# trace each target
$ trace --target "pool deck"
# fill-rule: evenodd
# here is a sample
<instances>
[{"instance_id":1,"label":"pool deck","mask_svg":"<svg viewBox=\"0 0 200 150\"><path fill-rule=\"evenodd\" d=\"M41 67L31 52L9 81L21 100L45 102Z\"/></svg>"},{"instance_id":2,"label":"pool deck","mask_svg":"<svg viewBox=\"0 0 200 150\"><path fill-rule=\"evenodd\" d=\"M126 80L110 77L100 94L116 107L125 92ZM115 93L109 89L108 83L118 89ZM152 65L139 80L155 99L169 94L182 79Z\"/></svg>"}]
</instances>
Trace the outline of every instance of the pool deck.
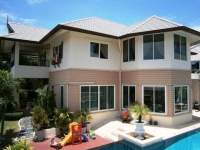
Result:
<instances>
[{"instance_id":1,"label":"pool deck","mask_svg":"<svg viewBox=\"0 0 200 150\"><path fill-rule=\"evenodd\" d=\"M158 125L148 125L148 124L144 126L145 132L149 134L151 134L155 136L162 136L164 140L177 135L200 127L200 111L196 112L197 111L193 110L193 120L189 122L179 125L172 127L166 127ZM130 130L134 131L135 127L136 126L129 123L123 123L120 121L112 121L95 130L95 133L104 138L105 138L113 131L119 129L117 128Z\"/></svg>"}]
</instances>

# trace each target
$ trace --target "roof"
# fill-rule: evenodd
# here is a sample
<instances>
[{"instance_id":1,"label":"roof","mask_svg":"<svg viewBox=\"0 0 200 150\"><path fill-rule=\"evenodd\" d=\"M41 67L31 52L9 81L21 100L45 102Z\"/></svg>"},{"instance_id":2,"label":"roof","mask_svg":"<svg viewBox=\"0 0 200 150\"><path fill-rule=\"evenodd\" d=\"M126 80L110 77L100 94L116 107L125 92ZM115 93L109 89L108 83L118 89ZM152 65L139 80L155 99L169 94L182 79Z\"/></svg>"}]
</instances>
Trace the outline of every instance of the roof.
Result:
<instances>
[{"instance_id":1,"label":"roof","mask_svg":"<svg viewBox=\"0 0 200 150\"><path fill-rule=\"evenodd\" d=\"M50 30L42 28L35 27L21 24L8 22L9 29L10 27L13 33L11 33L1 36L5 38L15 39L31 41L35 41L37 42L41 40Z\"/></svg>"},{"instance_id":2,"label":"roof","mask_svg":"<svg viewBox=\"0 0 200 150\"><path fill-rule=\"evenodd\" d=\"M195 55L191 55L191 61L200 61L200 48L198 47L194 47L196 48L191 49L191 53L195 53Z\"/></svg>"},{"instance_id":3,"label":"roof","mask_svg":"<svg viewBox=\"0 0 200 150\"><path fill-rule=\"evenodd\" d=\"M58 24L58 25L51 30L24 25L15 23L8 23L8 27L12 28L11 29L10 31L14 31L14 33L11 33L7 35L1 36L0 38L19 40L24 40L37 42L41 43L45 41L53 35L60 30L66 30L79 32L91 34L96 35L113 38L120 39L127 37L132 36L147 34L172 31L181 30L182 30L200 37L200 32L197 31L176 23L156 16L153 16L145 20L134 24L130 26L128 26L118 23L104 19L96 17L87 18L68 22Z\"/></svg>"}]
</instances>

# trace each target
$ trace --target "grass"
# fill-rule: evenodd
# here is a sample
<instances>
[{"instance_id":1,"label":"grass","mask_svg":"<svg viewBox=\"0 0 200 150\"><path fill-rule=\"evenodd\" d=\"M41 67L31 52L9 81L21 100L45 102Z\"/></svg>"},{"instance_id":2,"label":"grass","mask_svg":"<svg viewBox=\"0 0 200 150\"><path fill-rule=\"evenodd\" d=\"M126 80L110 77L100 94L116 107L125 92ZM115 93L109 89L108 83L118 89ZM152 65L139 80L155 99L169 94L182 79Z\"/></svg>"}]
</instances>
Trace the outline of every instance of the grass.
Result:
<instances>
[{"instance_id":1,"label":"grass","mask_svg":"<svg viewBox=\"0 0 200 150\"><path fill-rule=\"evenodd\" d=\"M4 124L4 130L3 141L1 145L0 143L0 150L4 150L2 149L9 145L12 145L14 142L15 138L16 138L19 131L18 120L16 121L5 121ZM1 121L0 123L0 128L1 126Z\"/></svg>"}]
</instances>

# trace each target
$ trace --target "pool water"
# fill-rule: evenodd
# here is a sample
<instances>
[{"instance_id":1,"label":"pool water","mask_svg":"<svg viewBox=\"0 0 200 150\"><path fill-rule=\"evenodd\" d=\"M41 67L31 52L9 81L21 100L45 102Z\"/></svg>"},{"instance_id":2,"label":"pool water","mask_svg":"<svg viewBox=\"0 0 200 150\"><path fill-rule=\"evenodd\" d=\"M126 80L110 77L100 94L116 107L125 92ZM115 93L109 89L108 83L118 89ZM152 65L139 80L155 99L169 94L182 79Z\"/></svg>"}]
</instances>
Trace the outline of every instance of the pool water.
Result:
<instances>
[{"instance_id":1,"label":"pool water","mask_svg":"<svg viewBox=\"0 0 200 150\"><path fill-rule=\"evenodd\" d=\"M129 142L124 140L113 143L96 148L90 149L91 150L180 150L200 150L200 128L198 128L193 130L170 138L154 144L150 145L146 147L142 148Z\"/></svg>"}]
</instances>

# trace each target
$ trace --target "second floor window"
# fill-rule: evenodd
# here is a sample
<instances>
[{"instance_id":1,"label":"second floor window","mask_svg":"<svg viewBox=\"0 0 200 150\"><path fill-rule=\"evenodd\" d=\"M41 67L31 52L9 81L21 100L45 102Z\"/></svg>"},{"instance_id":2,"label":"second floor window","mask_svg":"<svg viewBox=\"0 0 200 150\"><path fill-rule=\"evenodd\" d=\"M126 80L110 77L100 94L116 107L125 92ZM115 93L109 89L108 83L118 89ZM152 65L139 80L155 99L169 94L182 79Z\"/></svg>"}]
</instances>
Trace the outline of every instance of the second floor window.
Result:
<instances>
[{"instance_id":1,"label":"second floor window","mask_svg":"<svg viewBox=\"0 0 200 150\"><path fill-rule=\"evenodd\" d=\"M164 59L164 34L156 34L152 35L147 35L143 36L143 60L151 60L160 59Z\"/></svg>"},{"instance_id":2,"label":"second floor window","mask_svg":"<svg viewBox=\"0 0 200 150\"><path fill-rule=\"evenodd\" d=\"M187 56L186 45L186 37L185 37L178 35L174 34L174 59L183 60L187 60Z\"/></svg>"},{"instance_id":3,"label":"second floor window","mask_svg":"<svg viewBox=\"0 0 200 150\"><path fill-rule=\"evenodd\" d=\"M123 62L135 61L135 38L131 38L133 39L124 40L123 43Z\"/></svg>"},{"instance_id":4,"label":"second floor window","mask_svg":"<svg viewBox=\"0 0 200 150\"><path fill-rule=\"evenodd\" d=\"M55 63L60 62L63 57L63 42L59 45L54 47L53 50L53 56Z\"/></svg>"},{"instance_id":5,"label":"second floor window","mask_svg":"<svg viewBox=\"0 0 200 150\"><path fill-rule=\"evenodd\" d=\"M91 42L90 45L90 57L95 57L103 59L108 59L108 45L107 44L97 43Z\"/></svg>"}]
</instances>

